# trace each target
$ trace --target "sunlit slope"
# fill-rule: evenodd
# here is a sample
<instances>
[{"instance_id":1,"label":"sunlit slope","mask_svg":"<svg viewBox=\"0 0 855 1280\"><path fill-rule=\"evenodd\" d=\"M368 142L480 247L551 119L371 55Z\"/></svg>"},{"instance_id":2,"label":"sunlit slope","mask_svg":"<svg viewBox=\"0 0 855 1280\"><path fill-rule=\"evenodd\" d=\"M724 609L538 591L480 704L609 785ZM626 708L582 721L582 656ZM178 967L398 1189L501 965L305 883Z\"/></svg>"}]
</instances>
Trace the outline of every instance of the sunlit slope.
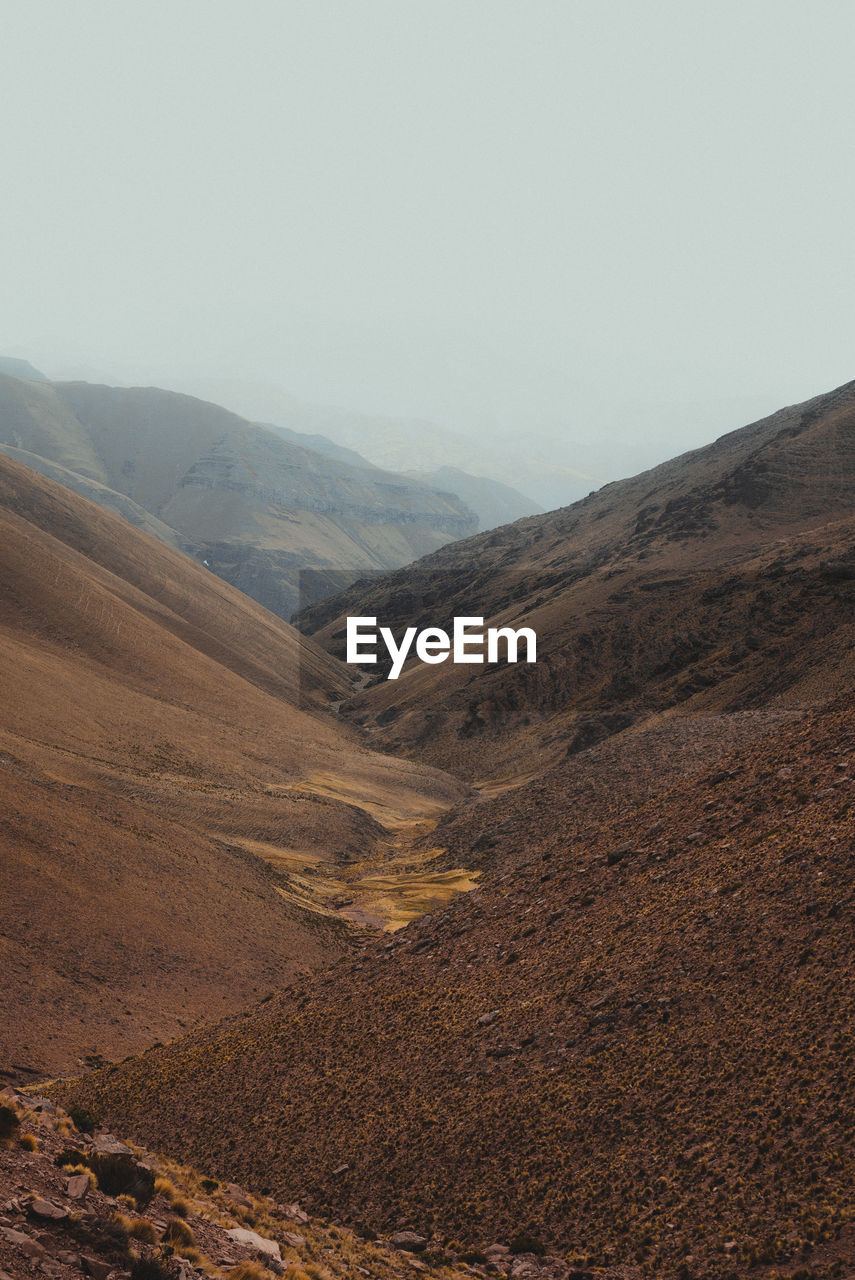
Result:
<instances>
[{"instance_id":1,"label":"sunlit slope","mask_svg":"<svg viewBox=\"0 0 855 1280\"><path fill-rule=\"evenodd\" d=\"M327 707L347 690L347 675L336 661L208 571L94 505L9 459L0 458L0 792L2 796L3 912L10 1009L27 1009L35 992L43 995L32 1014L4 1022L0 1061L68 1066L69 1045L113 1052L146 1043L177 1027L176 1019L236 1006L257 988L327 956L341 945L340 921L299 911L281 876L244 846L250 840L289 850L373 857L389 843L389 830L439 814L461 790L438 772L370 753ZM48 1034L56 997L79 1007L72 1022ZM67 987L82 950L88 958L80 989ZM118 1008L140 992L133 1018Z\"/></svg>"}]
</instances>

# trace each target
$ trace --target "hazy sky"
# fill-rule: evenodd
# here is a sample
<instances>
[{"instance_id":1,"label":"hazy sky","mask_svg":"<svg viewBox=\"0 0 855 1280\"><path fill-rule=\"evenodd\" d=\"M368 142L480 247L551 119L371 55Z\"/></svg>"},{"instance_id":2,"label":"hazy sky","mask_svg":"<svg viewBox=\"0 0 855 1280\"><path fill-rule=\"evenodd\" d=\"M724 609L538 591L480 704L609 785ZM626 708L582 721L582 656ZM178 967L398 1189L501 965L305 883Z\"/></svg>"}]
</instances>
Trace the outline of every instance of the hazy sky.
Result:
<instances>
[{"instance_id":1,"label":"hazy sky","mask_svg":"<svg viewBox=\"0 0 855 1280\"><path fill-rule=\"evenodd\" d=\"M659 406L667 445L696 444L717 424L739 426L749 412L807 397L854 377L855 217L855 4L840 0L356 0L0 0L0 153L2 157L0 351L29 357L54 374L81 367L128 379L224 377L275 384L302 398L370 411L425 417L458 429L558 439L567 459L590 457L595 427L610 436L600 451L613 475L627 470L622 451L658 449Z\"/></svg>"}]
</instances>

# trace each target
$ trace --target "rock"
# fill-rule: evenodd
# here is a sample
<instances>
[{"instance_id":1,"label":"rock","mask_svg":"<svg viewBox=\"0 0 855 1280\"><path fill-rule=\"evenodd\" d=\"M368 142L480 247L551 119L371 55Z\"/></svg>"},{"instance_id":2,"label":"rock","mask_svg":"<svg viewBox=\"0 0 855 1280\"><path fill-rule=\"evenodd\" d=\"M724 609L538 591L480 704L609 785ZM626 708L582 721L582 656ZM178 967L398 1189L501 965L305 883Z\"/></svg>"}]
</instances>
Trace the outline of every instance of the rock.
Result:
<instances>
[{"instance_id":1,"label":"rock","mask_svg":"<svg viewBox=\"0 0 855 1280\"><path fill-rule=\"evenodd\" d=\"M298 1203L293 1203L288 1205L279 1206L283 1216L287 1217L293 1221L303 1224L309 1223L309 1216L301 1207Z\"/></svg>"},{"instance_id":2,"label":"rock","mask_svg":"<svg viewBox=\"0 0 855 1280\"><path fill-rule=\"evenodd\" d=\"M500 1010L494 1010L478 1016L477 1023L478 1026L484 1027L492 1025L500 1016Z\"/></svg>"},{"instance_id":3,"label":"rock","mask_svg":"<svg viewBox=\"0 0 855 1280\"><path fill-rule=\"evenodd\" d=\"M251 1208L253 1203L242 1188L236 1184L227 1184L225 1191L226 1196L235 1203L244 1207Z\"/></svg>"},{"instance_id":4,"label":"rock","mask_svg":"<svg viewBox=\"0 0 855 1280\"><path fill-rule=\"evenodd\" d=\"M80 1255L72 1251L66 1250L57 1253L57 1260L64 1265L80 1270L81 1266L81 1260Z\"/></svg>"},{"instance_id":5,"label":"rock","mask_svg":"<svg viewBox=\"0 0 855 1280\"><path fill-rule=\"evenodd\" d=\"M500 1264L510 1257L510 1251L508 1247L502 1244L496 1243L488 1247L484 1250L484 1254L490 1263L496 1264Z\"/></svg>"},{"instance_id":6,"label":"rock","mask_svg":"<svg viewBox=\"0 0 855 1280\"><path fill-rule=\"evenodd\" d=\"M532 1280L540 1275L540 1265L537 1259L532 1255L520 1255L513 1263L511 1267L510 1274L513 1280Z\"/></svg>"},{"instance_id":7,"label":"rock","mask_svg":"<svg viewBox=\"0 0 855 1280\"><path fill-rule=\"evenodd\" d=\"M114 1135L107 1133L97 1135L94 1139L94 1147L97 1152L101 1154L130 1155L134 1154L128 1146L120 1141Z\"/></svg>"},{"instance_id":8,"label":"rock","mask_svg":"<svg viewBox=\"0 0 855 1280\"><path fill-rule=\"evenodd\" d=\"M426 1248L427 1242L426 1238L413 1231L399 1231L390 1236L390 1242L395 1248L410 1252L419 1252Z\"/></svg>"},{"instance_id":9,"label":"rock","mask_svg":"<svg viewBox=\"0 0 855 1280\"><path fill-rule=\"evenodd\" d=\"M9 1228L0 1228L0 1235L4 1240L26 1256L37 1259L41 1259L47 1256L44 1247L25 1233Z\"/></svg>"},{"instance_id":10,"label":"rock","mask_svg":"<svg viewBox=\"0 0 855 1280\"><path fill-rule=\"evenodd\" d=\"M114 1270L113 1265L101 1259L87 1255L83 1255L81 1258L82 1266L84 1273L90 1276L95 1280L107 1280Z\"/></svg>"},{"instance_id":11,"label":"rock","mask_svg":"<svg viewBox=\"0 0 855 1280\"><path fill-rule=\"evenodd\" d=\"M28 1104L29 1108L37 1113L42 1112L52 1116L56 1116L56 1107L52 1101L43 1097L34 1097L29 1099Z\"/></svg>"},{"instance_id":12,"label":"rock","mask_svg":"<svg viewBox=\"0 0 855 1280\"><path fill-rule=\"evenodd\" d=\"M332 1172L334 1176L339 1176L350 1170L349 1169L350 1167L347 1163L337 1166Z\"/></svg>"},{"instance_id":13,"label":"rock","mask_svg":"<svg viewBox=\"0 0 855 1280\"><path fill-rule=\"evenodd\" d=\"M43 1199L37 1198L28 1204L27 1209L29 1215L42 1219L47 1219L60 1220L68 1217L68 1211L63 1208Z\"/></svg>"},{"instance_id":14,"label":"rock","mask_svg":"<svg viewBox=\"0 0 855 1280\"><path fill-rule=\"evenodd\" d=\"M296 1233L285 1231L282 1234L284 1241L292 1247L296 1249L302 1248L306 1243L305 1237Z\"/></svg>"},{"instance_id":15,"label":"rock","mask_svg":"<svg viewBox=\"0 0 855 1280\"><path fill-rule=\"evenodd\" d=\"M275 1241L263 1237L248 1229L242 1228L235 1228L226 1231L226 1236L234 1242L263 1254L267 1257L271 1257L281 1261L281 1252L279 1244Z\"/></svg>"},{"instance_id":16,"label":"rock","mask_svg":"<svg viewBox=\"0 0 855 1280\"><path fill-rule=\"evenodd\" d=\"M80 1200L86 1196L90 1188L90 1180L87 1174L79 1174L69 1177L66 1181L66 1194L69 1198Z\"/></svg>"}]
</instances>

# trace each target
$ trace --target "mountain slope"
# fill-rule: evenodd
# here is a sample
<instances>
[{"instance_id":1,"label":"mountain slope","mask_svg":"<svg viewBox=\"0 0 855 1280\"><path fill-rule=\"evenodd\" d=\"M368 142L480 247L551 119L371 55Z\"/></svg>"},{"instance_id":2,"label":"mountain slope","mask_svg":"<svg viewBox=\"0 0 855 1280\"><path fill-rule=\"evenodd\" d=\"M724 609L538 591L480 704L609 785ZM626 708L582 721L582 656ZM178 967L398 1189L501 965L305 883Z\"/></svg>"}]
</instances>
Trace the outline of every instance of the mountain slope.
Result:
<instances>
[{"instance_id":1,"label":"mountain slope","mask_svg":"<svg viewBox=\"0 0 855 1280\"><path fill-rule=\"evenodd\" d=\"M441 774L371 753L327 708L348 689L348 673L292 629L204 569L96 506L7 458L0 458L0 801L4 873L0 890L4 995L17 1016L0 1027L0 1069L66 1070L81 1053L122 1053L171 1036L185 1023L241 1004L306 965L315 966L347 945L344 916L314 900L292 869L340 857L388 860L400 829L433 818L462 792Z\"/></svg>"},{"instance_id":2,"label":"mountain slope","mask_svg":"<svg viewBox=\"0 0 855 1280\"><path fill-rule=\"evenodd\" d=\"M669 726L668 733L623 744L611 785L580 823L571 787L577 761L565 763L536 796L524 787L504 798L505 829L486 826L508 850L478 891L309 982L297 984L257 1009L59 1091L125 1125L139 1138L231 1178L264 1179L275 1195L385 1229L401 1225L446 1233L464 1242L483 1239L486 1222L500 1240L524 1230L591 1267L611 1262L641 1264L645 1274L766 1275L763 1264L808 1265L814 1250L850 1258L853 1244L846 1196L855 1168L849 1062L853 1051L851 807L853 803L851 700L821 712ZM659 772L631 799L619 780L652 760ZM696 747L696 759L682 771L679 757Z\"/></svg>"},{"instance_id":3,"label":"mountain slope","mask_svg":"<svg viewBox=\"0 0 855 1280\"><path fill-rule=\"evenodd\" d=\"M486 531L542 511L541 507L522 493L508 485L479 476L475 476L452 466L443 466L429 471L411 471L407 473L410 477L437 489L445 489L458 495L479 516L479 531Z\"/></svg>"},{"instance_id":4,"label":"mountain slope","mask_svg":"<svg viewBox=\"0 0 855 1280\"><path fill-rule=\"evenodd\" d=\"M668 709L710 712L770 698L772 684L780 700L833 692L838 680L851 678L851 568L855 561L855 383L784 411L630 480L611 484L576 505L441 549L408 570L358 585L302 615L298 624L337 654L343 653L345 614L376 616L398 634L407 624L449 626L452 616L483 616L493 625L531 626L538 635L538 665L479 667L409 665L399 680L373 682L345 710L361 722L374 724L392 747L482 779L493 771L511 776Z\"/></svg>"},{"instance_id":5,"label":"mountain slope","mask_svg":"<svg viewBox=\"0 0 855 1280\"><path fill-rule=\"evenodd\" d=\"M112 388L80 383L37 384L0 376L0 437L6 445L43 458L83 477L77 483L91 497L120 512L127 499L162 523L148 528L159 535L164 524L172 532L168 537L226 579L285 618L298 604L300 569L325 566L338 571L394 567L475 529L478 520L457 497L390 473L323 456L211 404L154 388Z\"/></svg>"}]
</instances>

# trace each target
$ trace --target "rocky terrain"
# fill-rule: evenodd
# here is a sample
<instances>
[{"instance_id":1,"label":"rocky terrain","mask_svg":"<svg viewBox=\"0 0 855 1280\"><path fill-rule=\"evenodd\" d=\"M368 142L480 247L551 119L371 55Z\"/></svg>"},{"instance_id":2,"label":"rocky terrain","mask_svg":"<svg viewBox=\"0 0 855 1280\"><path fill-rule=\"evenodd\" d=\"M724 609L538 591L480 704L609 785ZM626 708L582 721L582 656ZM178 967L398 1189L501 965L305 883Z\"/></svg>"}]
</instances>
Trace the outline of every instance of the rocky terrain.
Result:
<instances>
[{"instance_id":1,"label":"rocky terrain","mask_svg":"<svg viewBox=\"0 0 855 1280\"><path fill-rule=\"evenodd\" d=\"M272 1275L294 1280L335 1280L360 1276L386 1280L407 1280L422 1272L448 1280L497 1272L493 1260L518 1277L536 1274L546 1280L566 1280L570 1270L560 1259L538 1257L494 1243L484 1252L449 1249L443 1241L400 1231L383 1240L370 1230L309 1217L298 1203L280 1204L231 1183L223 1183L99 1131L92 1132L91 1118L76 1112L82 1131L65 1111L43 1097L23 1095L7 1088L0 1095L0 1273L4 1280L44 1275L57 1280L189 1280L202 1275L225 1280L261 1280ZM614 1272L614 1280L624 1280L625 1272Z\"/></svg>"}]
</instances>

